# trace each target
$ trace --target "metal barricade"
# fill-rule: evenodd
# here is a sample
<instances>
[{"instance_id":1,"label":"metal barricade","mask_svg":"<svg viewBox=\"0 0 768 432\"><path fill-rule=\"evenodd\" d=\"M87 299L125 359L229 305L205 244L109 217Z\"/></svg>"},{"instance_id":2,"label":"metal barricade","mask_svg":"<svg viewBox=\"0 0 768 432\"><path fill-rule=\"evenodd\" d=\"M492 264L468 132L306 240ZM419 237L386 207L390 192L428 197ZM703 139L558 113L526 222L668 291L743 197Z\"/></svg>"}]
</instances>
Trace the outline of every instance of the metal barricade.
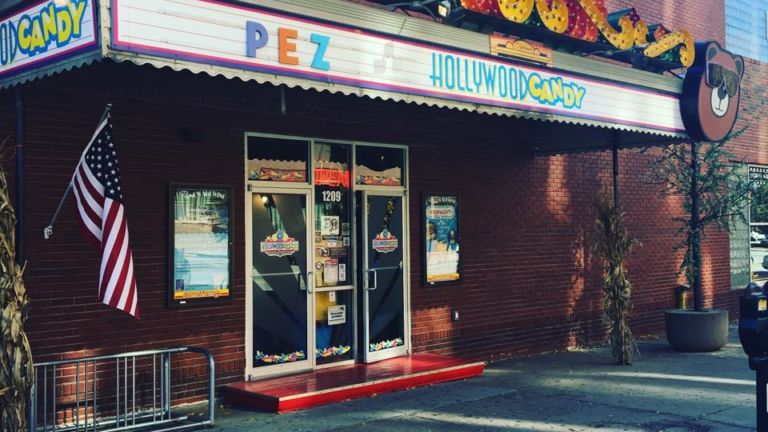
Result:
<instances>
[{"instance_id":1,"label":"metal barricade","mask_svg":"<svg viewBox=\"0 0 768 432\"><path fill-rule=\"evenodd\" d=\"M29 432L55 432L84 431L107 432L132 430L175 431L214 425L215 415L215 361L207 349L187 346L183 347L132 352L113 355L87 357L47 362L35 364L36 381L31 393L31 402L29 412ZM171 408L171 356L179 356L184 353L201 353L207 362L208 384L208 403L207 416L173 415Z\"/></svg>"}]
</instances>

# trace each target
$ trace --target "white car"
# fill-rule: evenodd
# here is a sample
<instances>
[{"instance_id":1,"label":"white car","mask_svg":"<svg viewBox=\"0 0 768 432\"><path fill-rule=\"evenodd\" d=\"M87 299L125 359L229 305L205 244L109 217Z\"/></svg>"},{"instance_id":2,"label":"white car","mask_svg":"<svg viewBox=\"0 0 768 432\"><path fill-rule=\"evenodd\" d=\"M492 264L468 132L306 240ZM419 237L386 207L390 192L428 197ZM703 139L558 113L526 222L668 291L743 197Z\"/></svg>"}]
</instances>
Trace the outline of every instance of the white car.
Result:
<instances>
[{"instance_id":1,"label":"white car","mask_svg":"<svg viewBox=\"0 0 768 432\"><path fill-rule=\"evenodd\" d=\"M753 243L759 243L765 240L766 240L766 235L757 231L752 230L750 233L750 241Z\"/></svg>"}]
</instances>

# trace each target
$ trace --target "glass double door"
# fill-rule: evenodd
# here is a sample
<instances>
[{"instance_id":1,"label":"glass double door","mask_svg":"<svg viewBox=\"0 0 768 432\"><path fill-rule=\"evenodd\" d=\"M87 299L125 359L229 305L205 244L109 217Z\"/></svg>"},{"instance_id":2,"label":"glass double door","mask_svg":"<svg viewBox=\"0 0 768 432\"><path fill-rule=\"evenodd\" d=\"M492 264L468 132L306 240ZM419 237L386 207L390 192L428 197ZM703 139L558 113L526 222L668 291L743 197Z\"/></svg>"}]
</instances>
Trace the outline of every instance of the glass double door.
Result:
<instances>
[{"instance_id":1,"label":"glass double door","mask_svg":"<svg viewBox=\"0 0 768 432\"><path fill-rule=\"evenodd\" d=\"M248 256L250 271L247 319L248 332L248 376L258 376L292 372L353 359L369 362L406 354L406 304L404 268L405 244L403 197L371 192L358 192L354 221L335 216L341 201L333 197L331 205L323 200L321 191L313 193L305 189L266 189L250 193L249 211L250 243ZM351 239L357 231L357 249Z\"/></svg>"}]
</instances>

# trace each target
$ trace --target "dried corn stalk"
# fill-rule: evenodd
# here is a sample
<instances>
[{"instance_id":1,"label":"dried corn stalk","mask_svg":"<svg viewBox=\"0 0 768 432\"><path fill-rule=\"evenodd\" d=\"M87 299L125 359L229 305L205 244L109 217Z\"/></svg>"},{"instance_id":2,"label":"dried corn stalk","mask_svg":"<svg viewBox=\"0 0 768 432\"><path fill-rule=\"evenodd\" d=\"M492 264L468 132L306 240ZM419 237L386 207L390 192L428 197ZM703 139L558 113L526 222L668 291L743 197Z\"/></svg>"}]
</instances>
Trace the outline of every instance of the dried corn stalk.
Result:
<instances>
[{"instance_id":1,"label":"dried corn stalk","mask_svg":"<svg viewBox=\"0 0 768 432\"><path fill-rule=\"evenodd\" d=\"M34 381L33 364L30 346L24 328L28 303L26 292L22 277L24 269L15 262L15 233L16 219L14 210L10 201L5 173L0 166L0 309L2 313L1 320L0 345L2 349L0 356L0 431L22 431L27 429L26 418L27 398Z\"/></svg>"},{"instance_id":2,"label":"dried corn stalk","mask_svg":"<svg viewBox=\"0 0 768 432\"><path fill-rule=\"evenodd\" d=\"M632 306L631 299L631 292L632 288L624 264L625 257L639 241L629 235L623 225L623 214L611 202L607 196L597 202L596 241L595 252L604 259L604 272L603 283L605 320L609 327L609 341L614 358L619 365L631 365L632 355L636 348L628 321L628 316Z\"/></svg>"}]
</instances>

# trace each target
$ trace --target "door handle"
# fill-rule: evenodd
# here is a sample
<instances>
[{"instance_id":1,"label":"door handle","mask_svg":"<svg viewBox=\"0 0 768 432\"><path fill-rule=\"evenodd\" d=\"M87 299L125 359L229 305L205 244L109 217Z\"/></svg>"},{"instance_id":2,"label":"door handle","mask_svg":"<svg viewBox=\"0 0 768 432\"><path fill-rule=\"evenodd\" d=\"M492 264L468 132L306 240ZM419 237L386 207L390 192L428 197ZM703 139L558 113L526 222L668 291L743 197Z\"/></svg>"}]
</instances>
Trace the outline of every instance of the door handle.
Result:
<instances>
[{"instance_id":1,"label":"door handle","mask_svg":"<svg viewBox=\"0 0 768 432\"><path fill-rule=\"evenodd\" d=\"M313 285L313 272L308 270L307 275L307 282L306 280L307 292L309 294L313 294L312 283Z\"/></svg>"},{"instance_id":2,"label":"door handle","mask_svg":"<svg viewBox=\"0 0 768 432\"><path fill-rule=\"evenodd\" d=\"M366 289L370 291L376 290L377 288L377 270L375 269L368 269L367 271L368 277L366 278L367 282L367 284ZM370 273L373 273L373 284L372 286L370 282L371 282Z\"/></svg>"}]
</instances>

